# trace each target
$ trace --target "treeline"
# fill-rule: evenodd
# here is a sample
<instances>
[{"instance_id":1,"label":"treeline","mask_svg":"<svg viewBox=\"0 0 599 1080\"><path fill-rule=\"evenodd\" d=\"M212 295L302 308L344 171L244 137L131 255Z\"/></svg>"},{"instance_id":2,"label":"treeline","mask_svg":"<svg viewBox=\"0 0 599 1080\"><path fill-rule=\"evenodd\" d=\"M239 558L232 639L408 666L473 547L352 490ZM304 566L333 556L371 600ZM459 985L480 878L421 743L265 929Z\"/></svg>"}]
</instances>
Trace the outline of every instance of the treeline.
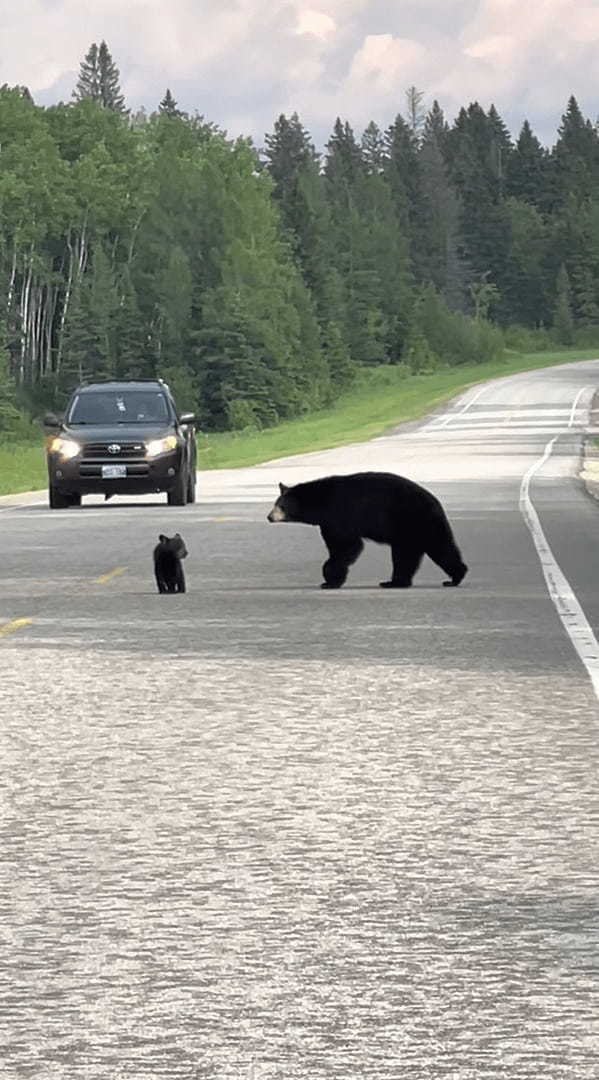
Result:
<instances>
[{"instance_id":1,"label":"treeline","mask_svg":"<svg viewBox=\"0 0 599 1080\"><path fill-rule=\"evenodd\" d=\"M516 323L566 344L583 335L599 335L599 135L571 98L552 151L543 148L526 122L515 145L496 110L472 104L449 126L437 102L425 115L418 90L408 92L406 109L385 132L371 122L360 139L339 119L321 156L297 115L279 117L261 152L245 139L232 140L200 116L181 112L169 91L154 114L127 114L110 54L104 43L87 53L72 103L38 108L24 87L0 89L0 431L15 420L15 401L25 402L34 414L61 405L70 389L84 378L166 377L183 408L195 408L205 429L266 425L331 402L362 365L403 364L410 372L497 356L504 345L500 328Z\"/></svg>"}]
</instances>

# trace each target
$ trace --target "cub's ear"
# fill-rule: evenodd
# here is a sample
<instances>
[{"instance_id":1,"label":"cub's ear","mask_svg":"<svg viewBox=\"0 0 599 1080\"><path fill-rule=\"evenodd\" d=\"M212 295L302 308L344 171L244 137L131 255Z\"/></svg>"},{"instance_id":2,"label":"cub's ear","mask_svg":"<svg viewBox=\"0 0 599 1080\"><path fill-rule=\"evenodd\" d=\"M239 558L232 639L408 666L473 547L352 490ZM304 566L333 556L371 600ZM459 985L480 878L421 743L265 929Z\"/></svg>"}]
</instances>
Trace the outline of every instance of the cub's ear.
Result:
<instances>
[{"instance_id":1,"label":"cub's ear","mask_svg":"<svg viewBox=\"0 0 599 1080\"><path fill-rule=\"evenodd\" d=\"M168 538L168 537L163 534L159 534L159 540L162 544L163 543L167 542Z\"/></svg>"},{"instance_id":2,"label":"cub's ear","mask_svg":"<svg viewBox=\"0 0 599 1080\"><path fill-rule=\"evenodd\" d=\"M280 493L282 495L284 495L289 489L290 488L282 483L279 483L279 487Z\"/></svg>"}]
</instances>

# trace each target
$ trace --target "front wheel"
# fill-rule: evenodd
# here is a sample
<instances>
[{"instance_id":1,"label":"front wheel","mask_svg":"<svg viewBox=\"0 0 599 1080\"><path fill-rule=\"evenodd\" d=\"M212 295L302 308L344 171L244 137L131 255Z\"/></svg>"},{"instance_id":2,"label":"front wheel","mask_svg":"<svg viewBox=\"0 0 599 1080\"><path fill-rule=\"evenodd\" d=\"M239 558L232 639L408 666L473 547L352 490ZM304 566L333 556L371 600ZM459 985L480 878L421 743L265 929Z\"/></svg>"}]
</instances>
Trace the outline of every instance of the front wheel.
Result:
<instances>
[{"instance_id":1,"label":"front wheel","mask_svg":"<svg viewBox=\"0 0 599 1080\"><path fill-rule=\"evenodd\" d=\"M169 506L182 506L186 504L187 500L187 479L185 474L182 470L177 477L175 485L172 490L167 493L167 501Z\"/></svg>"},{"instance_id":2,"label":"front wheel","mask_svg":"<svg viewBox=\"0 0 599 1080\"><path fill-rule=\"evenodd\" d=\"M196 495L196 471L194 467L189 473L187 489L187 502L191 504L195 503Z\"/></svg>"}]
</instances>

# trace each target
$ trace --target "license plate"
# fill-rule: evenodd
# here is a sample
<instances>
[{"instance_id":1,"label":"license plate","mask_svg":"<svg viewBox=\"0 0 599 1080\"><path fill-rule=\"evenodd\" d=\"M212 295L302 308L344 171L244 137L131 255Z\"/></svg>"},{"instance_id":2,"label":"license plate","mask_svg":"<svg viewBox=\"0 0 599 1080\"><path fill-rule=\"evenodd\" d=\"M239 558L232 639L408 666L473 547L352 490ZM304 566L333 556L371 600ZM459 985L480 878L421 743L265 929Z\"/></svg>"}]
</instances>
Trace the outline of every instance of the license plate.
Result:
<instances>
[{"instance_id":1,"label":"license plate","mask_svg":"<svg viewBox=\"0 0 599 1080\"><path fill-rule=\"evenodd\" d=\"M102 465L102 478L109 479L115 479L126 478L127 474L126 465Z\"/></svg>"}]
</instances>

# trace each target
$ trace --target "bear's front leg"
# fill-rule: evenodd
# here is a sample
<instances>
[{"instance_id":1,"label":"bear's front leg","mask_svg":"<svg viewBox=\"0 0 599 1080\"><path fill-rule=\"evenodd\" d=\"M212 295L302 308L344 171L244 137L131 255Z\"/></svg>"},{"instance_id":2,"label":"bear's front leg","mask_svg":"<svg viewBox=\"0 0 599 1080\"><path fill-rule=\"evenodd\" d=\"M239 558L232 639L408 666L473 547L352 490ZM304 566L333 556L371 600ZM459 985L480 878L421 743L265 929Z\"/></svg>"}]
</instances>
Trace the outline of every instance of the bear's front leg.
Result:
<instances>
[{"instance_id":1,"label":"bear's front leg","mask_svg":"<svg viewBox=\"0 0 599 1080\"><path fill-rule=\"evenodd\" d=\"M331 557L323 564L322 571L325 581L319 586L323 589L336 589L341 587L346 580L348 572L348 565L338 560Z\"/></svg>"},{"instance_id":2,"label":"bear's front leg","mask_svg":"<svg viewBox=\"0 0 599 1080\"><path fill-rule=\"evenodd\" d=\"M328 529L321 528L321 533L331 556L324 564L322 568L324 580L320 588L329 589L340 588L346 580L349 568L357 559L363 548L363 543L360 537L339 536Z\"/></svg>"}]
</instances>

